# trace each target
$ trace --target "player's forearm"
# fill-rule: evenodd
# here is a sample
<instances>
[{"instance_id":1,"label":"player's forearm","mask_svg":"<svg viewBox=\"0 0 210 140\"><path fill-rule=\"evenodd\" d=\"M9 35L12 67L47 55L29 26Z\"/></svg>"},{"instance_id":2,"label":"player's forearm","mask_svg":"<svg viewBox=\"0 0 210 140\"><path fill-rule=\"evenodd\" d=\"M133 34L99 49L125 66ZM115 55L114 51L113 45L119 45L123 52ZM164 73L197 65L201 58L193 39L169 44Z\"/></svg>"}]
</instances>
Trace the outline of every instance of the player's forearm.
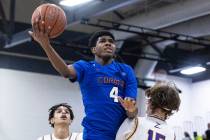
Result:
<instances>
[{"instance_id":1,"label":"player's forearm","mask_svg":"<svg viewBox=\"0 0 210 140\"><path fill-rule=\"evenodd\" d=\"M138 108L136 106L134 110L127 110L126 113L129 119L132 119L136 117L138 113Z\"/></svg>"},{"instance_id":2,"label":"player's forearm","mask_svg":"<svg viewBox=\"0 0 210 140\"><path fill-rule=\"evenodd\" d=\"M64 61L57 53L52 47L50 44L44 44L46 45L42 47L47 55L50 61L53 66L62 76L67 77L71 76L71 74L66 63Z\"/></svg>"}]
</instances>

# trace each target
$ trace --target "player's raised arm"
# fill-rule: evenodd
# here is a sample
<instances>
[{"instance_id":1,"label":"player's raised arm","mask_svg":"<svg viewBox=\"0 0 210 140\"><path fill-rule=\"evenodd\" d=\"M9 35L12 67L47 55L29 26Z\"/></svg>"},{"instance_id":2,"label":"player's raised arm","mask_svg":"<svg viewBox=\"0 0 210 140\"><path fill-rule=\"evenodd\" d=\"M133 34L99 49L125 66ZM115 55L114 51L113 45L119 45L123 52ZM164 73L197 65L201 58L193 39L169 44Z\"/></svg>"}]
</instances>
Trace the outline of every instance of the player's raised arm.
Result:
<instances>
[{"instance_id":1,"label":"player's raised arm","mask_svg":"<svg viewBox=\"0 0 210 140\"><path fill-rule=\"evenodd\" d=\"M44 25L44 21L38 20L34 23L33 28L33 32L30 31L29 33L35 41L37 41L43 49L47 55L50 61L53 66L62 76L66 77L70 77L74 78L76 77L76 73L72 66L70 66L68 67L66 63L64 61L57 53L50 44L48 34L48 30L52 27L48 27L48 28L44 33L44 28L43 30ZM38 25L41 21L41 25L39 30L39 28Z\"/></svg>"},{"instance_id":2,"label":"player's raised arm","mask_svg":"<svg viewBox=\"0 0 210 140\"><path fill-rule=\"evenodd\" d=\"M29 31L29 33L34 40L40 44L40 45L43 49L47 55L50 61L53 66L62 76L67 77L76 78L76 73L73 67L71 66L67 66L67 65L64 61L53 48L51 45L49 40L50 32L52 32L52 27L49 25L50 26L45 26L49 24L49 23L51 21L46 21L46 17L44 22L43 18L42 13L40 13L36 15L38 16L32 17L32 24L33 32L31 31ZM52 15L56 15L55 11L56 12L57 11L54 6L53 8L51 8L52 12ZM48 6L48 7L52 7L50 6L52 5ZM36 12L36 11L37 10L33 11ZM48 22L48 24L46 23Z\"/></svg>"}]
</instances>

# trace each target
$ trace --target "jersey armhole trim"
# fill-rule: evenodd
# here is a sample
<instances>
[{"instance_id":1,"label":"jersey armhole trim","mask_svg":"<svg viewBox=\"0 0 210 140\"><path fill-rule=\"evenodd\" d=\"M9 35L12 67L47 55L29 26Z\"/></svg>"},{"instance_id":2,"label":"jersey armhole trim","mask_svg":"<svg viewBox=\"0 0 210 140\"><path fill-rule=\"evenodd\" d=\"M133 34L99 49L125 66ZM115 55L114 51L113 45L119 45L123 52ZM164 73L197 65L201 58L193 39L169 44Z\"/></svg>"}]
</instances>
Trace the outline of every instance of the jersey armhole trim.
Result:
<instances>
[{"instance_id":1,"label":"jersey armhole trim","mask_svg":"<svg viewBox=\"0 0 210 140\"><path fill-rule=\"evenodd\" d=\"M133 130L126 138L126 140L130 140L131 138L135 133L139 124L139 123L137 116L134 120L134 124L135 122Z\"/></svg>"}]
</instances>

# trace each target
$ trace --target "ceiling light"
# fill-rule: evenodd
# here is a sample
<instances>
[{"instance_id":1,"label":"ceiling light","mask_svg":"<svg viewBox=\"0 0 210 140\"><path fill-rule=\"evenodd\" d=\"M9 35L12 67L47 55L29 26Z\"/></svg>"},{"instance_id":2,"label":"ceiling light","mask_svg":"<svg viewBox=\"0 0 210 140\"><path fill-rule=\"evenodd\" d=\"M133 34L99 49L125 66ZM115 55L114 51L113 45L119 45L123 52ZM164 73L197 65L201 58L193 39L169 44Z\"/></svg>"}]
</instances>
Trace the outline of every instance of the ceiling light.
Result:
<instances>
[{"instance_id":1,"label":"ceiling light","mask_svg":"<svg viewBox=\"0 0 210 140\"><path fill-rule=\"evenodd\" d=\"M82 4L92 1L94 0L62 0L61 2L60 0L60 4L66 6L70 6L71 7Z\"/></svg>"},{"instance_id":2,"label":"ceiling light","mask_svg":"<svg viewBox=\"0 0 210 140\"><path fill-rule=\"evenodd\" d=\"M189 67L184 69L179 72L182 74L187 75L191 75L196 74L202 72L206 70L206 68L199 66L195 66L197 67Z\"/></svg>"}]
</instances>

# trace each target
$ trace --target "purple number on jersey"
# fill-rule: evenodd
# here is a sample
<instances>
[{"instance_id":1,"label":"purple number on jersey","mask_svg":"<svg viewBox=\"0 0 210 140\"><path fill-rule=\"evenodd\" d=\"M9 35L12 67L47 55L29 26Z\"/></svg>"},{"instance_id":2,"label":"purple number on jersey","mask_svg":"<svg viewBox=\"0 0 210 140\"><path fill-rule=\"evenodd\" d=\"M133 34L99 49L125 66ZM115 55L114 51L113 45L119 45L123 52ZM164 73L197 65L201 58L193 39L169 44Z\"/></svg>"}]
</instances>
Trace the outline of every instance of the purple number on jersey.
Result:
<instances>
[{"instance_id":1,"label":"purple number on jersey","mask_svg":"<svg viewBox=\"0 0 210 140\"><path fill-rule=\"evenodd\" d=\"M155 140L165 140L165 136L159 133L155 133ZM148 130L148 140L153 140L153 130Z\"/></svg>"}]
</instances>

